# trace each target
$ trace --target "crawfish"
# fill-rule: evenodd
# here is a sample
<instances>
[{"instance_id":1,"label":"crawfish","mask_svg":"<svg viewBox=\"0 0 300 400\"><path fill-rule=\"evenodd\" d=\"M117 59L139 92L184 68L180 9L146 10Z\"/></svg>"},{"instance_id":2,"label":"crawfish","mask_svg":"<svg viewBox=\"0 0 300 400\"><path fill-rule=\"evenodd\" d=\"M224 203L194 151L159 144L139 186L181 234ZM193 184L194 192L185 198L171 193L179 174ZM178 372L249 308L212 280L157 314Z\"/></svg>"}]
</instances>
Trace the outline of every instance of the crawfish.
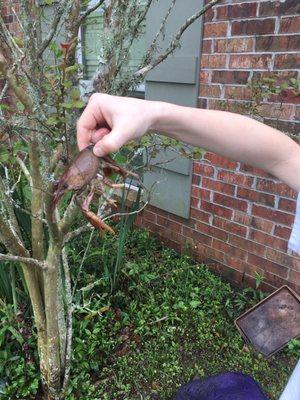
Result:
<instances>
[{"instance_id":1,"label":"crawfish","mask_svg":"<svg viewBox=\"0 0 300 400\"><path fill-rule=\"evenodd\" d=\"M97 157L93 152L93 145L91 145L79 152L71 162L55 186L55 190L52 203L53 209L53 213L59 201L64 194L69 191L75 191L75 202L80 207L83 214L92 225L102 231L107 231L111 233L115 233L114 230L103 221L94 213L88 208L91 202L95 191L94 186L91 190L85 200L81 204L78 200L78 197L97 175L99 169L102 167L102 180L103 184L113 188L117 188L124 187L124 183L120 184L116 184L109 179L109 176L114 172L120 175L124 180L130 175L138 179L140 179L138 175L119 166L109 155L102 157ZM109 202L114 205L113 201ZM99 191L103 194L102 190Z\"/></svg>"}]
</instances>

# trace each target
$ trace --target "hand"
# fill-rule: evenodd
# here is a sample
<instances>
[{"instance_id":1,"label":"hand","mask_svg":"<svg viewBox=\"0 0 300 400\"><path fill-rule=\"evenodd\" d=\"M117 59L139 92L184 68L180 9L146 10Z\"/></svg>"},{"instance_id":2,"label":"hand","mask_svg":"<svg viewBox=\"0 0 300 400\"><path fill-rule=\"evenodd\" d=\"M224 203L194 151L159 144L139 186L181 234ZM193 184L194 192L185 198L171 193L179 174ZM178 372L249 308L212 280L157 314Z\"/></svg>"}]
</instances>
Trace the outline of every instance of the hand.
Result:
<instances>
[{"instance_id":1,"label":"hand","mask_svg":"<svg viewBox=\"0 0 300 400\"><path fill-rule=\"evenodd\" d=\"M137 139L150 129L153 117L153 102L130 98L120 97L97 93L92 95L77 124L77 139L79 150L83 149L90 144L94 144L94 153L100 157L112 152L119 150L124 144L133 139Z\"/></svg>"}]
</instances>

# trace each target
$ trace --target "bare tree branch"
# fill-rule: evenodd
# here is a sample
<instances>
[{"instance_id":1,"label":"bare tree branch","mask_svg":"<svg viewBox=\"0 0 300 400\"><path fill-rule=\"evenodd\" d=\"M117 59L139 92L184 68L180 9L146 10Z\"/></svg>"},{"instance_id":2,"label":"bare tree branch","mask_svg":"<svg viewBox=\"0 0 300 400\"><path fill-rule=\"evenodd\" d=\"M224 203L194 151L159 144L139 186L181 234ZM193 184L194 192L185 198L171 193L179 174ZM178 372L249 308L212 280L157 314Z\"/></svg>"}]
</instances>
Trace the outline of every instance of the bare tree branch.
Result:
<instances>
[{"instance_id":1,"label":"bare tree branch","mask_svg":"<svg viewBox=\"0 0 300 400\"><path fill-rule=\"evenodd\" d=\"M165 29L166 23L177 0L172 0L172 1L167 12L162 21L160 27L153 40L149 47L148 52L147 50L146 54L152 54L156 47L156 46L158 39Z\"/></svg>"},{"instance_id":2,"label":"bare tree branch","mask_svg":"<svg viewBox=\"0 0 300 400\"><path fill-rule=\"evenodd\" d=\"M57 30L58 26L67 7L69 2L69 0L63 0L65 1L58 2L55 7L55 15L54 15L50 29L47 35L43 41L39 49L38 48L37 56L40 58L43 54L46 49L47 48L57 32Z\"/></svg>"},{"instance_id":3,"label":"bare tree branch","mask_svg":"<svg viewBox=\"0 0 300 400\"><path fill-rule=\"evenodd\" d=\"M10 254L4 254L0 253L0 260L5 261L9 261L23 263L27 265L36 267L44 269L46 268L46 266L44 262L37 260L33 258L17 256Z\"/></svg>"},{"instance_id":4,"label":"bare tree branch","mask_svg":"<svg viewBox=\"0 0 300 400\"><path fill-rule=\"evenodd\" d=\"M187 19L177 32L173 39L169 44L166 50L153 61L146 65L142 65L140 69L136 73L137 76L143 76L163 61L179 46L181 37L187 28L196 20L216 4L222 0L212 0L207 4L203 8L193 15ZM145 58L147 60L147 54Z\"/></svg>"},{"instance_id":5,"label":"bare tree branch","mask_svg":"<svg viewBox=\"0 0 300 400\"><path fill-rule=\"evenodd\" d=\"M68 243L69 242L78 236L86 232L90 232L90 231L95 229L94 227L88 224L88 225L83 226L71 232L67 233L64 237L64 244Z\"/></svg>"},{"instance_id":6,"label":"bare tree branch","mask_svg":"<svg viewBox=\"0 0 300 400\"><path fill-rule=\"evenodd\" d=\"M91 7L86 10L81 16L78 22L79 27L84 21L91 13L95 11L100 7L102 6L105 1L106 0L100 0L98 3Z\"/></svg>"},{"instance_id":7,"label":"bare tree branch","mask_svg":"<svg viewBox=\"0 0 300 400\"><path fill-rule=\"evenodd\" d=\"M27 110L32 108L33 104L31 99L26 93L23 89L24 88L20 87L14 75L10 69L9 69L7 64L7 60L1 51L0 52L0 71L7 80L8 83L10 87L14 92L17 97L21 102Z\"/></svg>"}]
</instances>

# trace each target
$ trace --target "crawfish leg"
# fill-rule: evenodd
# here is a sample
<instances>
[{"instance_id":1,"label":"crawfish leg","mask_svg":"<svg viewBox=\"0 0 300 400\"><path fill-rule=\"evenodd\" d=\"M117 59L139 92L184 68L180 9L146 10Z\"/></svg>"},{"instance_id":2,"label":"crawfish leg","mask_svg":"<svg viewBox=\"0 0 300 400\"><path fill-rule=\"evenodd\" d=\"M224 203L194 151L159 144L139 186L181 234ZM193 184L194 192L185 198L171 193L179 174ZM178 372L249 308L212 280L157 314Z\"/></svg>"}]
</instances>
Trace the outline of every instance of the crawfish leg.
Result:
<instances>
[{"instance_id":1,"label":"crawfish leg","mask_svg":"<svg viewBox=\"0 0 300 400\"><path fill-rule=\"evenodd\" d=\"M119 174L125 179L128 176L132 176L138 179L140 178L139 175L124 168L120 166L108 155L101 158L103 158L103 159L107 164L109 168Z\"/></svg>"},{"instance_id":2,"label":"crawfish leg","mask_svg":"<svg viewBox=\"0 0 300 400\"><path fill-rule=\"evenodd\" d=\"M89 207L94 195L95 190L93 186L90 192L82 204L82 209L87 210L89 210Z\"/></svg>"},{"instance_id":3,"label":"crawfish leg","mask_svg":"<svg viewBox=\"0 0 300 400\"><path fill-rule=\"evenodd\" d=\"M101 231L106 231L110 233L115 234L115 231L108 225L103 221L96 214L89 210L85 209L82 208L82 212L87 219L93 226Z\"/></svg>"},{"instance_id":4,"label":"crawfish leg","mask_svg":"<svg viewBox=\"0 0 300 400\"><path fill-rule=\"evenodd\" d=\"M125 184L123 183L114 183L113 181L106 177L103 177L102 182L107 186L113 188L121 188L125 187Z\"/></svg>"}]
</instances>

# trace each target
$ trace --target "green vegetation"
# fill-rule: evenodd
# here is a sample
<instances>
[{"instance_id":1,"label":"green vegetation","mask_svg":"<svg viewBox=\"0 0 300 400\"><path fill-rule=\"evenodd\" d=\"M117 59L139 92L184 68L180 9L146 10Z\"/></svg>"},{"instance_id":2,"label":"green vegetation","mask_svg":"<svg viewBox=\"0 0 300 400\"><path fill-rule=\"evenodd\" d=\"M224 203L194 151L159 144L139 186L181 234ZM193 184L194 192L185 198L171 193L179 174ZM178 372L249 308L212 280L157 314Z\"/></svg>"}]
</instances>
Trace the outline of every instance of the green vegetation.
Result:
<instances>
[{"instance_id":1,"label":"green vegetation","mask_svg":"<svg viewBox=\"0 0 300 400\"><path fill-rule=\"evenodd\" d=\"M187 256L180 256L171 250L162 247L145 231L136 230L126 241L124 263L119 271L118 286L111 295L111 274L118 245L116 238L108 236L101 238L96 235L90 240L91 251L83 263L80 274L79 269L89 236L78 239L73 248L68 249L73 264L72 269L73 280L77 282L74 298L74 324L73 359L70 384L65 399L70 400L76 399L87 400L156 399L165 400L170 399L178 387L195 376L205 376L225 371L241 371L254 377L271 399L277 399L296 361L293 355L282 352L266 361L263 356L254 353L243 341L233 324L234 318L260 298L262 294L250 289L239 294L229 285L214 275L203 265L196 264ZM35 334L30 330L30 318L26 304L16 317L11 307L2 303L0 313L1 318L0 333L0 391L3 399L34 399L38 390L39 378L36 360Z\"/></svg>"}]
</instances>

